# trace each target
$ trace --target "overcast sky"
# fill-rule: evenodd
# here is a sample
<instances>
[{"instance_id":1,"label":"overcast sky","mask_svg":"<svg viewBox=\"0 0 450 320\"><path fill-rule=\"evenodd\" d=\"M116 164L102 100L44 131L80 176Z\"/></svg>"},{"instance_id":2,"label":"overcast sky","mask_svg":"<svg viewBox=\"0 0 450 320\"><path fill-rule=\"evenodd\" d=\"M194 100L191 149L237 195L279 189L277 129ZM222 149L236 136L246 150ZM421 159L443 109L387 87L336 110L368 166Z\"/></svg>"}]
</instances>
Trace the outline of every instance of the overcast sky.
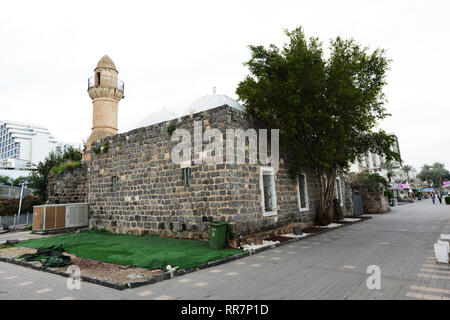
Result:
<instances>
[{"instance_id":1,"label":"overcast sky","mask_svg":"<svg viewBox=\"0 0 450 320\"><path fill-rule=\"evenodd\" d=\"M58 140L78 143L89 136L92 122L92 104L87 92L87 79L91 76L98 60L106 53L112 58L125 85L125 98L119 104L119 132L132 130L143 117L164 107L175 112L182 112L198 97L211 93L215 85L218 92L236 99L235 88L248 72L242 64L250 57L248 45L281 45L287 40L282 30L302 26L307 36L318 36L327 46L329 39L339 35L345 38L351 38L374 49L378 47L387 49L387 56L393 60L385 92L389 101L386 106L392 116L380 125L384 130L398 134L403 161L419 169L425 163L441 161L450 169L450 126L449 89L450 83L449 40L450 22L448 16L450 5L448 1L380 1L344 1L248 1L126 1L3 1L0 12L0 119L29 122L47 126Z\"/></svg>"}]
</instances>

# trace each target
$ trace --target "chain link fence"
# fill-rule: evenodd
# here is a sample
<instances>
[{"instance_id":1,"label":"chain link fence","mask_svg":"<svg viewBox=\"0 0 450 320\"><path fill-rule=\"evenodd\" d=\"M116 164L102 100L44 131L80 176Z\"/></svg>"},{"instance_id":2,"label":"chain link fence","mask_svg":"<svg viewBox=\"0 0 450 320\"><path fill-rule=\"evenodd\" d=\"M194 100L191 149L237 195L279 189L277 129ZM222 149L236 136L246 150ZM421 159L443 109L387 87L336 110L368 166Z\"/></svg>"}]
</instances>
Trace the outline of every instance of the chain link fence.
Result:
<instances>
[{"instance_id":1,"label":"chain link fence","mask_svg":"<svg viewBox=\"0 0 450 320\"><path fill-rule=\"evenodd\" d=\"M0 199L19 199L20 197L21 191L21 187L17 187L4 185L0 185ZM34 194L32 189L24 188L24 189L23 197Z\"/></svg>"},{"instance_id":2,"label":"chain link fence","mask_svg":"<svg viewBox=\"0 0 450 320\"><path fill-rule=\"evenodd\" d=\"M4 229L7 227L23 226L27 225L31 225L33 221L33 215L32 213L28 213L26 214L21 214L20 216L16 215L12 216L0 216L0 229Z\"/></svg>"}]
</instances>

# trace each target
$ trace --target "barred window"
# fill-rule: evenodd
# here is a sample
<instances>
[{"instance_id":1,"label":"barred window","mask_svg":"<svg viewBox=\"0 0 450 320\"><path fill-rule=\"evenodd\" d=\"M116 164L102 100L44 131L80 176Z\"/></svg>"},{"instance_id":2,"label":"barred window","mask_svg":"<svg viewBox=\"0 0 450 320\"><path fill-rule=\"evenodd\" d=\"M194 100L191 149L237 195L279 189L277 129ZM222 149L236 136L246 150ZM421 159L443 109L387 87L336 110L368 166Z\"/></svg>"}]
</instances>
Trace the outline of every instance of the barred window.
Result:
<instances>
[{"instance_id":1,"label":"barred window","mask_svg":"<svg viewBox=\"0 0 450 320\"><path fill-rule=\"evenodd\" d=\"M190 186L191 174L191 168L184 168L182 169L183 177L183 181L185 186Z\"/></svg>"},{"instance_id":2,"label":"barred window","mask_svg":"<svg viewBox=\"0 0 450 320\"><path fill-rule=\"evenodd\" d=\"M112 178L112 189L115 193L118 189L118 178L119 177L115 176L113 177Z\"/></svg>"}]
</instances>

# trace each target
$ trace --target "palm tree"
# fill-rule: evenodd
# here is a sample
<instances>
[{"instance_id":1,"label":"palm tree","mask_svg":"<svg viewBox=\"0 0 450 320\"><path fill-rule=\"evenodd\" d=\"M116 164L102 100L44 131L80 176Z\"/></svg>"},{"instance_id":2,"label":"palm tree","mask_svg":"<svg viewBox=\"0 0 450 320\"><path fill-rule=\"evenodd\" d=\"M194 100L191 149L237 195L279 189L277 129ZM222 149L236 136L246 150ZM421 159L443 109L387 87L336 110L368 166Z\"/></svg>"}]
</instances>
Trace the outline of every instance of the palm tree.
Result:
<instances>
[{"instance_id":1,"label":"palm tree","mask_svg":"<svg viewBox=\"0 0 450 320\"><path fill-rule=\"evenodd\" d=\"M395 168L394 164L390 161L387 161L381 164L381 168L386 170L387 172L387 177L390 183L391 182L392 182L391 178L395 173Z\"/></svg>"},{"instance_id":2,"label":"palm tree","mask_svg":"<svg viewBox=\"0 0 450 320\"><path fill-rule=\"evenodd\" d=\"M413 169L413 167L409 165L406 165L402 166L402 168L403 174L404 172L407 178L406 179L409 183L409 174Z\"/></svg>"},{"instance_id":3,"label":"palm tree","mask_svg":"<svg viewBox=\"0 0 450 320\"><path fill-rule=\"evenodd\" d=\"M12 185L12 179L6 176L0 176L0 184L7 185L9 186Z\"/></svg>"}]
</instances>

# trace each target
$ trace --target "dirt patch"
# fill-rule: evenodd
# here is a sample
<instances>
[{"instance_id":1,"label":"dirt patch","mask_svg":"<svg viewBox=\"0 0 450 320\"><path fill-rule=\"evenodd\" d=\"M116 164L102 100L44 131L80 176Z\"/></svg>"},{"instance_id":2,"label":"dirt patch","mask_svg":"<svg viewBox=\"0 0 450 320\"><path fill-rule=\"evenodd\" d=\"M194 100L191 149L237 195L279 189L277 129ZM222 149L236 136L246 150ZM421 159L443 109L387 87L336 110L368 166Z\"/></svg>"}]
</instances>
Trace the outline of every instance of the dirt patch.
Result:
<instances>
[{"instance_id":1,"label":"dirt patch","mask_svg":"<svg viewBox=\"0 0 450 320\"><path fill-rule=\"evenodd\" d=\"M130 282L143 281L147 280L157 275L164 273L161 269L151 270L143 268L107 263L79 257L68 253L63 253L71 257L71 265L75 265L79 267L82 275L113 281L125 284ZM65 272L67 268L54 268L59 271Z\"/></svg>"},{"instance_id":2,"label":"dirt patch","mask_svg":"<svg viewBox=\"0 0 450 320\"><path fill-rule=\"evenodd\" d=\"M311 226L313 227L308 227L301 230L305 233L316 233L321 232L325 230L327 230L327 228L323 227L319 227Z\"/></svg>"},{"instance_id":3,"label":"dirt patch","mask_svg":"<svg viewBox=\"0 0 450 320\"><path fill-rule=\"evenodd\" d=\"M288 241L293 239L293 238L281 236L276 236L272 237L266 240L273 241L279 241L280 243Z\"/></svg>"},{"instance_id":4,"label":"dirt patch","mask_svg":"<svg viewBox=\"0 0 450 320\"><path fill-rule=\"evenodd\" d=\"M38 250L29 248L21 247L11 247L9 248L0 249L0 256L10 258L17 258L23 255L24 254L33 254Z\"/></svg>"},{"instance_id":5,"label":"dirt patch","mask_svg":"<svg viewBox=\"0 0 450 320\"><path fill-rule=\"evenodd\" d=\"M151 270L143 268L107 263L78 257L69 253L63 252L64 255L70 256L71 260L71 265L75 265L79 267L82 275L118 282L124 284L131 282L144 281L149 279L157 275L165 273L161 269ZM0 250L0 256L10 258L18 258L24 254L33 254L38 250L19 246L1 249ZM66 272L67 267L54 268L61 272ZM32 261L31 264L38 266L43 265L38 261Z\"/></svg>"}]
</instances>

